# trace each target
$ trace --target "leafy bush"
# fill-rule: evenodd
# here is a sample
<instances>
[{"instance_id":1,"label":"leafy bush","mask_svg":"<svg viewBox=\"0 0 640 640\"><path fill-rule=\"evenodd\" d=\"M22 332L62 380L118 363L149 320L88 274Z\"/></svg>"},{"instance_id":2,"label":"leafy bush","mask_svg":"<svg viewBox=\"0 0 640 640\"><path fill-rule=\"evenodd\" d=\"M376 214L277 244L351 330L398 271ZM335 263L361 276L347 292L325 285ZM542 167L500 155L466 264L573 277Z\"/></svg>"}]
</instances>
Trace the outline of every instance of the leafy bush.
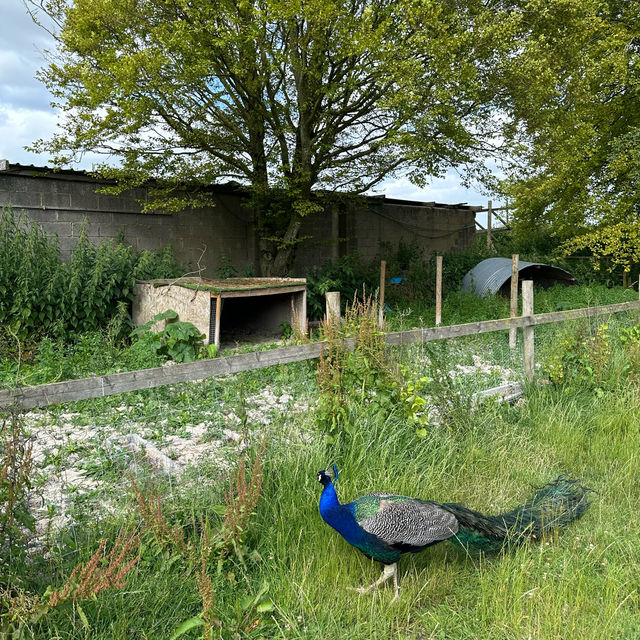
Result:
<instances>
[{"instance_id":1,"label":"leafy bush","mask_svg":"<svg viewBox=\"0 0 640 640\"><path fill-rule=\"evenodd\" d=\"M601 393L612 351L608 324L600 324L592 333L584 324L575 329L567 328L555 344L553 349L544 360L543 365L551 381L568 392L575 390L594 390Z\"/></svg>"},{"instance_id":2,"label":"leafy bush","mask_svg":"<svg viewBox=\"0 0 640 640\"><path fill-rule=\"evenodd\" d=\"M375 299L369 296L360 301L356 298L348 308L341 324L333 323L323 323L323 331L327 344L326 352L320 356L317 371L319 398L316 414L318 424L332 436L349 431L348 407L355 402L361 402L389 411L398 392L393 383L397 377L384 344L384 333L378 329ZM354 342L353 350L348 349L344 339L353 338Z\"/></svg>"},{"instance_id":3,"label":"leafy bush","mask_svg":"<svg viewBox=\"0 0 640 640\"><path fill-rule=\"evenodd\" d=\"M147 349L178 362L190 362L195 361L204 348L203 341L204 336L192 323L179 321L177 313L170 309L162 313L155 315L152 320L137 328L131 333L131 337L138 337L139 343L139 348ZM165 322L165 327L160 331L156 332L151 329L159 322Z\"/></svg>"},{"instance_id":4,"label":"leafy bush","mask_svg":"<svg viewBox=\"0 0 640 640\"><path fill-rule=\"evenodd\" d=\"M138 253L121 241L109 241L96 247L89 240L84 226L68 263L61 262L57 237L48 237L40 227L23 216L15 217L11 209L4 209L0 218L0 326L5 327L0 340L0 346L8 350L18 340L34 344L44 336L63 336L102 328L117 313L119 302L131 303L135 278L172 277L180 275L181 271L168 247L158 252L145 251Z\"/></svg>"},{"instance_id":5,"label":"leafy bush","mask_svg":"<svg viewBox=\"0 0 640 640\"><path fill-rule=\"evenodd\" d=\"M379 263L365 263L360 253L356 252L334 262L329 262L321 267L315 267L306 274L307 284L307 312L309 317L313 319L321 319L325 313L325 300L324 293L337 290L341 295L342 307L344 311L348 302L354 299L354 296L364 291L371 293L375 291L379 285Z\"/></svg>"},{"instance_id":6,"label":"leafy bush","mask_svg":"<svg viewBox=\"0 0 640 640\"><path fill-rule=\"evenodd\" d=\"M386 260L387 282L385 300L391 305L409 302L420 304L431 303L435 300L436 253L427 254L420 244L400 241L397 246L386 243L381 243L379 256L370 261L365 261L360 253L356 252L338 260L313 269L306 274L308 314L310 318L321 319L325 312L324 294L328 291L340 291L343 303L343 311L356 292L366 291L374 294L379 285L380 259ZM522 260L543 262L553 264L570 272L582 284L610 286L621 283L621 274L610 271L607 259L584 256L569 258L558 257L556 250L559 243L549 233L542 231L526 237L516 236L507 231L494 235L494 248L486 248L486 237L477 237L471 248L459 251L453 251L444 253L442 281L444 295L459 292L465 274L484 259L498 256L509 257L516 252ZM399 285L390 285L390 278L402 278Z\"/></svg>"}]
</instances>

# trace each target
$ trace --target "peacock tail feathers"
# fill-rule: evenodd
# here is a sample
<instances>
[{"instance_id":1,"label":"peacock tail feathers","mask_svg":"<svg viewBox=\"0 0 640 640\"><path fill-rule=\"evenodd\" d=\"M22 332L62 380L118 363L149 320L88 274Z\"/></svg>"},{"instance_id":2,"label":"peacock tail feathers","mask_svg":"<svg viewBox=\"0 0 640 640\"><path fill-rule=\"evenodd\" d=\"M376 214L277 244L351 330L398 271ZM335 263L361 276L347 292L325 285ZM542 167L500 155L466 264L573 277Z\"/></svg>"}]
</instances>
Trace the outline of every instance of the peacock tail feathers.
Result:
<instances>
[{"instance_id":1,"label":"peacock tail feathers","mask_svg":"<svg viewBox=\"0 0 640 640\"><path fill-rule=\"evenodd\" d=\"M498 550L506 544L520 542L527 538L538 538L551 530L563 527L580 517L589 506L588 495L590 491L578 481L561 475L554 481L540 488L530 501L510 511L493 516L487 516L457 504L447 503L440 505L455 516L459 524L458 533L452 540L463 546L488 551Z\"/></svg>"}]
</instances>

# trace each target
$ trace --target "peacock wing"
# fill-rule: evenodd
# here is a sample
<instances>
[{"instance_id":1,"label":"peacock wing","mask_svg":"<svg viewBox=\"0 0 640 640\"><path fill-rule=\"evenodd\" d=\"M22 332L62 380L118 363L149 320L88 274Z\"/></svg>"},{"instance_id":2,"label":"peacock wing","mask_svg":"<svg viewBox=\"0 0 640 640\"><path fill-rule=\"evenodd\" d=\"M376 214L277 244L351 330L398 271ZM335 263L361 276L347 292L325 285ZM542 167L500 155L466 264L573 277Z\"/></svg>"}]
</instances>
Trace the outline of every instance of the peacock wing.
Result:
<instances>
[{"instance_id":1,"label":"peacock wing","mask_svg":"<svg viewBox=\"0 0 640 640\"><path fill-rule=\"evenodd\" d=\"M456 534L458 530L458 522L455 516L434 502L390 494L380 493L373 493L360 497L352 503L355 517L360 527L392 547L405 551L416 550L446 539Z\"/></svg>"}]
</instances>

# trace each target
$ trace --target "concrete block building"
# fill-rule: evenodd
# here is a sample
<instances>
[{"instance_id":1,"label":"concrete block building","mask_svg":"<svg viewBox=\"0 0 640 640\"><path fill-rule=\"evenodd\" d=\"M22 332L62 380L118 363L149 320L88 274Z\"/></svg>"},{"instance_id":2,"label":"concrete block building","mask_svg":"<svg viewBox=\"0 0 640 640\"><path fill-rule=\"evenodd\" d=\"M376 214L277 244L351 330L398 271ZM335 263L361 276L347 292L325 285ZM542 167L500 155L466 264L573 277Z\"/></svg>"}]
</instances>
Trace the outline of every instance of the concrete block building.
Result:
<instances>
[{"instance_id":1,"label":"concrete block building","mask_svg":"<svg viewBox=\"0 0 640 640\"><path fill-rule=\"evenodd\" d=\"M95 243L122 236L127 243L138 249L158 249L170 244L180 264L200 264L206 277L215 277L218 267L226 263L241 271L247 268L258 274L257 236L246 192L237 184L211 185L215 206L181 211L173 214L141 213L141 206L149 197L148 188L137 188L114 196L98 192L108 182L82 171L62 170L16 164L0 159L0 207L11 207L16 216L23 212L50 234L58 234L62 258L69 256L86 218L88 236ZM463 204L442 204L434 202L415 202L376 196L365 196L341 202L330 210L308 216L304 221L300 234L304 239L298 247L291 275L302 275L311 267L356 251L367 260L379 255L382 247L397 247L399 243L416 244L427 253L452 251L470 247L475 235L475 213L482 208Z\"/></svg>"}]
</instances>

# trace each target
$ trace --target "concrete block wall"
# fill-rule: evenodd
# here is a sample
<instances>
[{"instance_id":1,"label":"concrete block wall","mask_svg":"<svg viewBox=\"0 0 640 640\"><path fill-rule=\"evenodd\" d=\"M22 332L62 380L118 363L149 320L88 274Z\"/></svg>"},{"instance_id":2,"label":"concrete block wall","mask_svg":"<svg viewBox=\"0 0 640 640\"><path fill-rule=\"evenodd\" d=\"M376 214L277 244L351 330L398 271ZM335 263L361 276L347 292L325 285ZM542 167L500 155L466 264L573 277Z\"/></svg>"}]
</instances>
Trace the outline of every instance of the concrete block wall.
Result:
<instances>
[{"instance_id":1,"label":"concrete block wall","mask_svg":"<svg viewBox=\"0 0 640 640\"><path fill-rule=\"evenodd\" d=\"M250 210L243 205L242 192L223 187L215 194L216 206L170 214L142 214L140 203L147 200L148 194L145 188L134 189L116 196L96 192L103 184L81 172L69 171L54 174L49 170L10 165L0 159L0 206L10 205L18 216L22 211L32 220L40 224L47 234L58 234L62 257L68 258L77 241L86 217L88 238L97 244L122 235L127 243L138 249L159 249L170 244L179 263L196 269L199 260L205 277L215 277L219 266L227 261L242 273L248 268L256 273L256 239ZM400 241L421 246L425 253L442 252L470 247L475 235L474 210L468 207L441 206L373 198L363 198L353 203L336 205L335 210L311 215L304 219L291 276L304 276L309 268L358 250L367 261L380 255L382 242L395 249Z\"/></svg>"},{"instance_id":2,"label":"concrete block wall","mask_svg":"<svg viewBox=\"0 0 640 640\"><path fill-rule=\"evenodd\" d=\"M410 245L418 244L426 255L470 248L475 236L475 214L474 209L431 206L427 206L417 203L413 205L407 203L399 204L382 200L371 199L371 204L347 208L338 215L345 217L337 225L340 229L337 244L339 257L357 250L365 260L371 260L385 252L381 248L387 244L393 251L401 242ZM316 214L304 220L300 236L313 236L309 239L299 244L294 267L302 273L308 267L324 263L335 255L336 240L331 236L332 225L331 212Z\"/></svg>"},{"instance_id":3,"label":"concrete block wall","mask_svg":"<svg viewBox=\"0 0 640 640\"><path fill-rule=\"evenodd\" d=\"M389 203L379 204L375 203L368 208L354 211L352 232L357 241L357 247L363 254L373 257L370 252L379 250L381 243L387 243L394 248L401 242L421 245L427 254L443 252L470 247L475 235L475 213L470 210L431 206L416 206Z\"/></svg>"},{"instance_id":4,"label":"concrete block wall","mask_svg":"<svg viewBox=\"0 0 640 640\"><path fill-rule=\"evenodd\" d=\"M97 245L123 235L125 242L137 249L160 249L170 244L179 263L196 268L199 260L206 276L213 277L226 256L231 264L241 267L254 264L255 243L246 241L253 233L251 214L242 204L239 196L231 194L220 194L219 206L185 211L173 214L142 214L139 202L147 199L146 189L134 189L116 196L96 193L101 184L85 179L61 178L42 175L4 175L0 170L0 207L10 205L17 216L23 213L39 224L48 235L58 235L62 257L67 259L76 243L86 219L88 238Z\"/></svg>"}]
</instances>

